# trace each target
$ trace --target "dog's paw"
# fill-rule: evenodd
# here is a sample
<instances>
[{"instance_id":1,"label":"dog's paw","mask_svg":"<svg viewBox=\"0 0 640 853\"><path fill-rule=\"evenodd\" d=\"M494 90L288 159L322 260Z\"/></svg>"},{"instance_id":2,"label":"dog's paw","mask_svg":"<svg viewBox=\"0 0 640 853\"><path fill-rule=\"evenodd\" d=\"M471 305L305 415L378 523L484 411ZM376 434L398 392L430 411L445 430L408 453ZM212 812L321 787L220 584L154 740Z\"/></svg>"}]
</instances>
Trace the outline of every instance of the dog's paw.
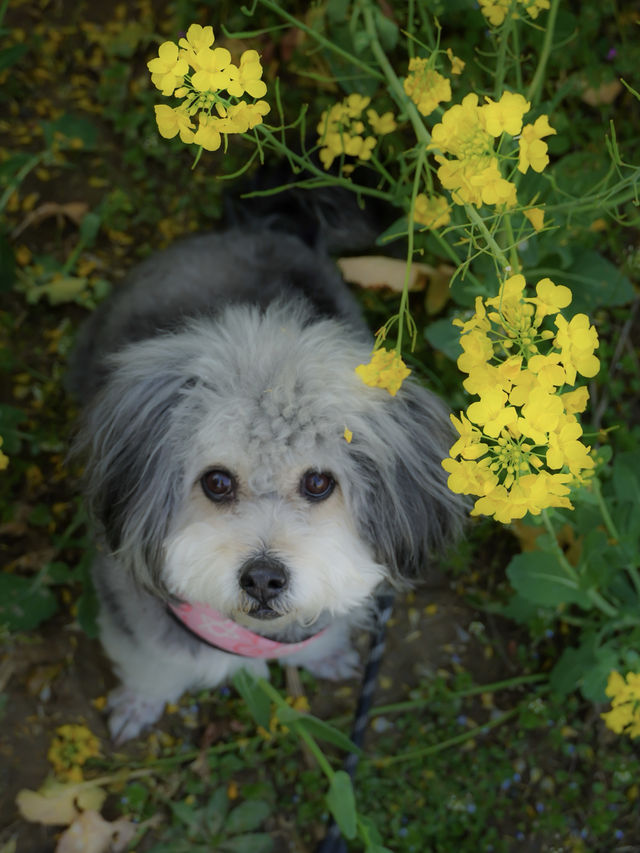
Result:
<instances>
[{"instance_id":1,"label":"dog's paw","mask_svg":"<svg viewBox=\"0 0 640 853\"><path fill-rule=\"evenodd\" d=\"M122 685L109 693L106 706L109 713L108 726L111 737L115 745L119 746L126 741L136 737L145 729L150 726L159 719L163 712L165 703L161 700L142 696L126 686Z\"/></svg>"},{"instance_id":2,"label":"dog's paw","mask_svg":"<svg viewBox=\"0 0 640 853\"><path fill-rule=\"evenodd\" d=\"M304 664L304 667L312 673L315 677L331 680L344 680L359 676L360 662L359 655L355 649L348 647L349 648L339 650L325 657Z\"/></svg>"}]
</instances>

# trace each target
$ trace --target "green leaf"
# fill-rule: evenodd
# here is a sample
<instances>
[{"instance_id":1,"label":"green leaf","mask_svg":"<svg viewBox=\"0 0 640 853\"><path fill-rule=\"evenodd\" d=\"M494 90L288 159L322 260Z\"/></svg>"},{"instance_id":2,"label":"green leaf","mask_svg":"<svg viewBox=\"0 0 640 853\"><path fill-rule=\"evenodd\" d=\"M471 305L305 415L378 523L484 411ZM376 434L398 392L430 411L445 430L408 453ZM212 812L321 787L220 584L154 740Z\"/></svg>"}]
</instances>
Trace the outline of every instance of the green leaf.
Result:
<instances>
[{"instance_id":1,"label":"green leaf","mask_svg":"<svg viewBox=\"0 0 640 853\"><path fill-rule=\"evenodd\" d=\"M630 302L634 296L634 289L629 279L619 269L597 252L587 250L578 255L569 269L562 272L557 278L556 283L566 285L572 290L573 298L568 312L572 314L582 313L591 314L599 307L621 306Z\"/></svg>"},{"instance_id":2,"label":"green leaf","mask_svg":"<svg viewBox=\"0 0 640 853\"><path fill-rule=\"evenodd\" d=\"M28 522L30 525L40 527L48 525L53 519L50 508L45 504L37 504L28 516Z\"/></svg>"},{"instance_id":3,"label":"green leaf","mask_svg":"<svg viewBox=\"0 0 640 853\"><path fill-rule=\"evenodd\" d=\"M230 813L226 822L225 827L226 833L234 835L242 833L247 833L259 827L269 815L271 811L270 805L266 802L262 800L248 800L235 807Z\"/></svg>"},{"instance_id":4,"label":"green leaf","mask_svg":"<svg viewBox=\"0 0 640 853\"><path fill-rule=\"evenodd\" d=\"M327 805L331 813L345 838L352 839L356 836L357 828L357 816L354 791L350 777L345 771L339 770L334 773L326 799Z\"/></svg>"},{"instance_id":5,"label":"green leaf","mask_svg":"<svg viewBox=\"0 0 640 853\"><path fill-rule=\"evenodd\" d=\"M46 587L36 585L32 579L2 573L0 577L0 624L5 624L13 631L27 631L33 629L53 615L56 611L58 606L56 596Z\"/></svg>"},{"instance_id":6,"label":"green leaf","mask_svg":"<svg viewBox=\"0 0 640 853\"><path fill-rule=\"evenodd\" d=\"M225 787L221 787L215 790L207 804L203 814L205 824L211 836L215 836L222 832L229 809L229 799Z\"/></svg>"},{"instance_id":7,"label":"green leaf","mask_svg":"<svg viewBox=\"0 0 640 853\"><path fill-rule=\"evenodd\" d=\"M95 238L100 228L102 221L102 217L98 213L90 212L85 215L82 219L79 230L81 237L89 244L91 244Z\"/></svg>"},{"instance_id":8,"label":"green leaf","mask_svg":"<svg viewBox=\"0 0 640 853\"><path fill-rule=\"evenodd\" d=\"M361 751L346 734L314 716L301 713L288 706L277 709L276 714L278 721L285 725L289 725L293 723L298 727L306 729L310 734L320 740L330 743L347 752L354 752L361 753Z\"/></svg>"},{"instance_id":9,"label":"green leaf","mask_svg":"<svg viewBox=\"0 0 640 853\"><path fill-rule=\"evenodd\" d=\"M396 220L383 232L376 238L376 245L381 246L385 246L394 241L400 239L406 239L408 232L408 219L406 215Z\"/></svg>"},{"instance_id":10,"label":"green leaf","mask_svg":"<svg viewBox=\"0 0 640 853\"><path fill-rule=\"evenodd\" d=\"M21 439L19 433L18 426L27 419L24 412L12 406L4 404L0 404L0 434L3 438L2 451L10 455L19 453L21 445Z\"/></svg>"},{"instance_id":11,"label":"green leaf","mask_svg":"<svg viewBox=\"0 0 640 853\"><path fill-rule=\"evenodd\" d=\"M640 505L640 480L635 472L640 472L640 451L618 454L614 463L612 480L616 496L619 501L632 503L636 506Z\"/></svg>"},{"instance_id":12,"label":"green leaf","mask_svg":"<svg viewBox=\"0 0 640 853\"><path fill-rule=\"evenodd\" d=\"M28 46L24 44L16 44L0 51L0 72L1 72L17 63L28 50Z\"/></svg>"},{"instance_id":13,"label":"green leaf","mask_svg":"<svg viewBox=\"0 0 640 853\"><path fill-rule=\"evenodd\" d=\"M441 352L451 360L456 361L463 351L460 342L460 336L459 329L453 326L449 318L443 318L436 321L427 326L424 330L424 337L433 347Z\"/></svg>"},{"instance_id":14,"label":"green leaf","mask_svg":"<svg viewBox=\"0 0 640 853\"><path fill-rule=\"evenodd\" d=\"M610 672L619 668L620 662L620 657L616 648L607 644L596 651L594 663L585 671L580 684L581 692L586 699L594 703L607 701L605 690Z\"/></svg>"},{"instance_id":15,"label":"green leaf","mask_svg":"<svg viewBox=\"0 0 640 853\"><path fill-rule=\"evenodd\" d=\"M551 687L559 693L566 694L578 688L586 699L593 702L601 702L606 701L605 689L609 673L620 666L620 653L616 646L610 644L599 647L596 646L597 639L592 632L587 632L583 637L583 643L578 647L567 647L550 674L549 682Z\"/></svg>"},{"instance_id":16,"label":"green leaf","mask_svg":"<svg viewBox=\"0 0 640 853\"><path fill-rule=\"evenodd\" d=\"M384 15L377 5L373 7L373 13L375 25L380 42L385 51L392 51L396 46L398 41L399 31L398 25L390 18Z\"/></svg>"},{"instance_id":17,"label":"green leaf","mask_svg":"<svg viewBox=\"0 0 640 853\"><path fill-rule=\"evenodd\" d=\"M269 698L260 687L257 681L250 673L245 670L241 669L233 677L232 682L235 688L242 697L246 703L250 713L258 725L266 729L269 728L271 704Z\"/></svg>"},{"instance_id":18,"label":"green leaf","mask_svg":"<svg viewBox=\"0 0 640 853\"><path fill-rule=\"evenodd\" d=\"M216 847L216 851L220 853L270 853L274 848L274 843L272 838L268 835L264 833L252 833L238 836L234 838L225 840Z\"/></svg>"},{"instance_id":19,"label":"green leaf","mask_svg":"<svg viewBox=\"0 0 640 853\"><path fill-rule=\"evenodd\" d=\"M569 576L555 555L543 552L537 551L515 555L507 568L507 575L516 592L533 603L544 606L557 606L561 604L574 603L585 609L589 609L593 606L585 592L579 588L578 583Z\"/></svg>"},{"instance_id":20,"label":"green leaf","mask_svg":"<svg viewBox=\"0 0 640 853\"><path fill-rule=\"evenodd\" d=\"M197 836L200 826L200 812L195 809L194 806L182 801L174 801L169 804L174 818L181 823L194 838Z\"/></svg>"},{"instance_id":21,"label":"green leaf","mask_svg":"<svg viewBox=\"0 0 640 853\"><path fill-rule=\"evenodd\" d=\"M99 635L99 630L97 621L99 613L99 601L93 584L84 580L81 594L76 602L77 612L76 614L79 625L88 637L96 639Z\"/></svg>"},{"instance_id":22,"label":"green leaf","mask_svg":"<svg viewBox=\"0 0 640 853\"><path fill-rule=\"evenodd\" d=\"M595 663L595 658L591 643L584 643L579 647L566 647L550 674L549 683L552 689L563 695L570 693L578 686L584 674Z\"/></svg>"},{"instance_id":23,"label":"green leaf","mask_svg":"<svg viewBox=\"0 0 640 853\"><path fill-rule=\"evenodd\" d=\"M44 137L47 147L51 147L53 143L59 139L60 135L64 138L62 144L78 139L82 141L84 149L91 149L95 147L98 139L98 130L95 124L83 117L66 114L53 121L46 121L42 123Z\"/></svg>"}]
</instances>

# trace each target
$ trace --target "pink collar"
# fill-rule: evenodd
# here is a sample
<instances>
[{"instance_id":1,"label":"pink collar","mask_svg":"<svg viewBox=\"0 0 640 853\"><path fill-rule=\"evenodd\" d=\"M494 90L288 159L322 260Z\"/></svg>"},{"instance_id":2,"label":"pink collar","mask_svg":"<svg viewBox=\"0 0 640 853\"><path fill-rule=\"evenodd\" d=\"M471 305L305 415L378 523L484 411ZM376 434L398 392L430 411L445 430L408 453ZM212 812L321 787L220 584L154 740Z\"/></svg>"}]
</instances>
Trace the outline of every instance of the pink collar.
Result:
<instances>
[{"instance_id":1,"label":"pink collar","mask_svg":"<svg viewBox=\"0 0 640 853\"><path fill-rule=\"evenodd\" d=\"M224 651L251 658L279 658L301 650L322 635L322 631L300 642L292 643L283 643L263 637L227 618L208 605L201 603L175 605L168 604L169 610L186 628L205 642Z\"/></svg>"}]
</instances>

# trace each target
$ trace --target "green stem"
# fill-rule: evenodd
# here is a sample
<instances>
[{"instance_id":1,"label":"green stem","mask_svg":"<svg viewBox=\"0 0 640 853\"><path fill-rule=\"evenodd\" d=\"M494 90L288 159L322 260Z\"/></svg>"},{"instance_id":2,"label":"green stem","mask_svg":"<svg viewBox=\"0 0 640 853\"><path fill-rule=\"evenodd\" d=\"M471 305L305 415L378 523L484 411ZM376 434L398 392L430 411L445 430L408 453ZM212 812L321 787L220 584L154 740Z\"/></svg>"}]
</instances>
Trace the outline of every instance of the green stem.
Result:
<instances>
[{"instance_id":1,"label":"green stem","mask_svg":"<svg viewBox=\"0 0 640 853\"><path fill-rule=\"evenodd\" d=\"M520 55L519 34L518 25L517 22L513 28L513 53L515 60L516 84L516 91L521 92L523 88L522 71L520 59Z\"/></svg>"},{"instance_id":2,"label":"green stem","mask_svg":"<svg viewBox=\"0 0 640 853\"><path fill-rule=\"evenodd\" d=\"M315 740L303 726L298 726L294 723L290 723L289 727L294 730L296 734L306 745L314 757L322 771L329 781L333 780L334 771Z\"/></svg>"},{"instance_id":3,"label":"green stem","mask_svg":"<svg viewBox=\"0 0 640 853\"><path fill-rule=\"evenodd\" d=\"M506 54L509 37L514 26L514 17L513 13L516 2L512 0L511 7L507 12L505 23L500 34L499 45L496 64L494 91L494 98L497 100L502 93L506 74Z\"/></svg>"},{"instance_id":4,"label":"green stem","mask_svg":"<svg viewBox=\"0 0 640 853\"><path fill-rule=\"evenodd\" d=\"M539 683L548 679L548 674L532 674L518 677L488 684L476 686L465 690L447 692L443 695L445 700L450 700L478 695L486 693L493 693L516 688L523 685ZM369 713L371 717L414 710L427 706L432 700L430 696L419 700L412 700L384 705L374 706Z\"/></svg>"},{"instance_id":5,"label":"green stem","mask_svg":"<svg viewBox=\"0 0 640 853\"><path fill-rule=\"evenodd\" d=\"M261 4L286 20L295 27L302 30L322 46L340 56L362 70L369 76L382 81L384 80L383 75L374 67L368 65L360 60L352 54L338 46L318 32L307 25L300 19L288 13L277 4L268 0L258 0Z\"/></svg>"},{"instance_id":6,"label":"green stem","mask_svg":"<svg viewBox=\"0 0 640 853\"><path fill-rule=\"evenodd\" d=\"M309 750L313 755L324 774L331 781L334 775L334 771L313 737L302 725L299 726L293 721L287 724L307 746ZM266 679L261 678L257 680L260 687L277 707L284 708L290 707L280 694Z\"/></svg>"},{"instance_id":7,"label":"green stem","mask_svg":"<svg viewBox=\"0 0 640 853\"><path fill-rule=\"evenodd\" d=\"M469 219L478 229L482 234L489 248L490 248L502 267L504 271L508 271L510 265L509 261L503 251L489 231L483 219L472 205L468 203L464 205L465 211Z\"/></svg>"},{"instance_id":8,"label":"green stem","mask_svg":"<svg viewBox=\"0 0 640 853\"><path fill-rule=\"evenodd\" d=\"M483 725L472 728L460 735L439 742L431 746L405 753L380 759L370 758L365 760L369 762L374 762L383 767L428 756L473 739L473 738L501 725L519 713L519 708L515 708L490 721Z\"/></svg>"},{"instance_id":9,"label":"green stem","mask_svg":"<svg viewBox=\"0 0 640 853\"><path fill-rule=\"evenodd\" d=\"M319 168L307 158L297 154L279 141L274 135L271 129L261 123L254 128L262 135L265 145L294 162L303 170L307 171L326 182L330 176L331 186L337 185L363 195L368 195L394 203L390 193L356 184L349 180L331 175ZM250 195L264 195L273 194L276 190L272 189L263 193L255 192Z\"/></svg>"},{"instance_id":10,"label":"green stem","mask_svg":"<svg viewBox=\"0 0 640 853\"><path fill-rule=\"evenodd\" d=\"M10 180L8 185L4 192L0 198L0 212L4 209L10 198L15 190L29 173L34 168L44 159L48 152L43 152L31 156L27 162L17 171L14 177Z\"/></svg>"},{"instance_id":11,"label":"green stem","mask_svg":"<svg viewBox=\"0 0 640 853\"><path fill-rule=\"evenodd\" d=\"M385 167L376 156L372 151L370 161L375 167L376 171L380 173L387 181L391 186L395 186L396 180L388 171Z\"/></svg>"},{"instance_id":12,"label":"green stem","mask_svg":"<svg viewBox=\"0 0 640 853\"><path fill-rule=\"evenodd\" d=\"M418 192L424 160L426 156L426 148L422 146L419 152L415 169L409 213L409 218L407 240L407 256L405 274L398 313L399 317L396 351L401 357L402 349L402 342L405 319L408 313L409 284L413 260L414 240L414 227L413 214L415 207L415 203Z\"/></svg>"},{"instance_id":13,"label":"green stem","mask_svg":"<svg viewBox=\"0 0 640 853\"><path fill-rule=\"evenodd\" d=\"M597 477L594 477L592 482L593 484L593 489L597 498L599 508L604 521L605 525L610 537L616 541L620 541L620 536L606 505L601 490L599 481Z\"/></svg>"},{"instance_id":14,"label":"green stem","mask_svg":"<svg viewBox=\"0 0 640 853\"><path fill-rule=\"evenodd\" d=\"M547 65L552 48L556 20L560 3L560 0L551 0L551 6L550 6L542 49L534 76L530 84L526 94L526 99L533 105L537 104L539 93L542 87Z\"/></svg>"},{"instance_id":15,"label":"green stem","mask_svg":"<svg viewBox=\"0 0 640 853\"><path fill-rule=\"evenodd\" d=\"M383 72L385 79L394 98L401 108L406 111L413 127L417 140L426 145L430 142L431 137L414 103L408 98L400 81L386 55L379 41L375 24L368 0L359 0L365 23L365 27L369 38L372 51Z\"/></svg>"},{"instance_id":16,"label":"green stem","mask_svg":"<svg viewBox=\"0 0 640 853\"><path fill-rule=\"evenodd\" d=\"M610 513L601 491L600 483L597 477L593 477L593 489L597 499L599 508L608 533L611 538L617 542L620 542L620 535ZM640 574L636 566L629 564L626 568L628 574L631 579L637 595L640 597Z\"/></svg>"},{"instance_id":17,"label":"green stem","mask_svg":"<svg viewBox=\"0 0 640 853\"><path fill-rule=\"evenodd\" d=\"M517 274L521 272L519 259L510 216L508 212L503 219L504 228L506 232L509 248L511 272L512 275Z\"/></svg>"}]
</instances>

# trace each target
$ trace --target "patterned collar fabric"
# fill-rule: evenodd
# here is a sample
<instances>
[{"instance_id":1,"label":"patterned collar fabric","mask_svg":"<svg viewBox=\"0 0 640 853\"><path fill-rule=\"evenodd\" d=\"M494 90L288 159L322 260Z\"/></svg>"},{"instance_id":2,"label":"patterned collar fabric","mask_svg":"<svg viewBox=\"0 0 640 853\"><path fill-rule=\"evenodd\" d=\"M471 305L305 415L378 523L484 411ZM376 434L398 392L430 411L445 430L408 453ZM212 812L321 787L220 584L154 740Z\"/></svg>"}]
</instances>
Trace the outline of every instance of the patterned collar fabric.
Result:
<instances>
[{"instance_id":1,"label":"patterned collar fabric","mask_svg":"<svg viewBox=\"0 0 640 853\"><path fill-rule=\"evenodd\" d=\"M185 603L178 605L168 604L169 612L192 633L208 644L221 650L242 656L252 658L272 659L284 657L305 648L323 634L324 630L300 642L290 643L276 641L259 635L229 619L208 605L200 603Z\"/></svg>"}]
</instances>

